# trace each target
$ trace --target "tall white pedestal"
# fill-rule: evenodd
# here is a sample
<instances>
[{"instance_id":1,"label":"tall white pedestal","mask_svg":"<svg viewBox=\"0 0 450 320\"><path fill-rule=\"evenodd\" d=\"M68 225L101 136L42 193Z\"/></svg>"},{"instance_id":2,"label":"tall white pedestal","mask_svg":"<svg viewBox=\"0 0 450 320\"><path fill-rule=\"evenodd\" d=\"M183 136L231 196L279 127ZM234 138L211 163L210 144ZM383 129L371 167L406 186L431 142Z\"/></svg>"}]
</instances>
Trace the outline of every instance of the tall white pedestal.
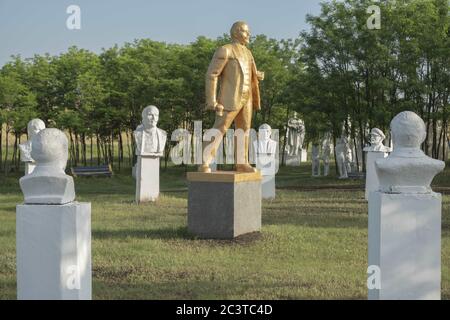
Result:
<instances>
[{"instance_id":1,"label":"tall white pedestal","mask_svg":"<svg viewBox=\"0 0 450 320\"><path fill-rule=\"evenodd\" d=\"M366 160L366 172L365 195L365 199L368 200L370 192L375 191L377 191L379 187L379 181L378 177L376 173L375 165L375 161L378 159L387 157L388 155L386 152L367 151Z\"/></svg>"},{"instance_id":2,"label":"tall white pedestal","mask_svg":"<svg viewBox=\"0 0 450 320\"><path fill-rule=\"evenodd\" d=\"M36 166L34 162L25 162L25 167L24 174L27 175L32 173L35 167Z\"/></svg>"},{"instance_id":3,"label":"tall white pedestal","mask_svg":"<svg viewBox=\"0 0 450 320\"><path fill-rule=\"evenodd\" d=\"M275 175L270 175L268 176L262 176L262 184L261 182L262 194L261 192L262 199L275 199L276 195L275 180Z\"/></svg>"},{"instance_id":4,"label":"tall white pedestal","mask_svg":"<svg viewBox=\"0 0 450 320\"><path fill-rule=\"evenodd\" d=\"M369 289L369 300L379 299L383 300L394 299L415 300L420 299L440 299L441 277L441 195L436 193L424 194L389 194L378 192L371 192L369 199L369 266L374 265L380 268L381 289Z\"/></svg>"},{"instance_id":5,"label":"tall white pedestal","mask_svg":"<svg viewBox=\"0 0 450 320\"><path fill-rule=\"evenodd\" d=\"M156 201L159 196L159 181L160 159L159 157L151 156L137 156L136 173L136 203Z\"/></svg>"},{"instance_id":6,"label":"tall white pedestal","mask_svg":"<svg viewBox=\"0 0 450 320\"><path fill-rule=\"evenodd\" d=\"M17 205L16 210L16 234L17 268L17 297L21 300L87 300L91 299L92 286L91 273L91 203L83 203L73 202L65 205Z\"/></svg>"}]
</instances>

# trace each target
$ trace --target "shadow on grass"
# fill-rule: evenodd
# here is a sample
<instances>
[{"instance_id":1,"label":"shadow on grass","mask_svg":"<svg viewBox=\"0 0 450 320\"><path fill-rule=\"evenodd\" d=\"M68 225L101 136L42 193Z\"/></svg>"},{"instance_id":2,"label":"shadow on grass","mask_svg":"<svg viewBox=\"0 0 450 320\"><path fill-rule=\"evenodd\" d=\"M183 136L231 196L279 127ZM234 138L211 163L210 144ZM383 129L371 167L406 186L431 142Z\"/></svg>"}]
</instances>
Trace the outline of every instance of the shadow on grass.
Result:
<instances>
[{"instance_id":1,"label":"shadow on grass","mask_svg":"<svg viewBox=\"0 0 450 320\"><path fill-rule=\"evenodd\" d=\"M120 239L136 238L143 239L174 240L185 240L198 242L199 244L216 245L250 245L260 241L265 237L260 232L256 232L242 235L233 239L206 239L200 238L190 233L186 227L180 227L178 228L145 229L131 229L109 230L93 230L92 234L93 240Z\"/></svg>"},{"instance_id":2,"label":"shadow on grass","mask_svg":"<svg viewBox=\"0 0 450 320\"><path fill-rule=\"evenodd\" d=\"M111 238L120 239L132 238L151 239L160 239L164 240L171 239L178 239L193 240L196 238L189 233L186 227L181 227L177 228L150 229L131 229L109 230L93 230L92 235L93 239L107 239Z\"/></svg>"},{"instance_id":3,"label":"shadow on grass","mask_svg":"<svg viewBox=\"0 0 450 320\"><path fill-rule=\"evenodd\" d=\"M288 212L279 212L275 214L263 214L262 221L263 226L272 225L280 225L301 226L307 228L349 228L368 229L368 220L367 215L354 216L332 215L326 215L326 216L317 214L305 215L300 215L293 217L292 213ZM313 209L319 212L321 210Z\"/></svg>"}]
</instances>

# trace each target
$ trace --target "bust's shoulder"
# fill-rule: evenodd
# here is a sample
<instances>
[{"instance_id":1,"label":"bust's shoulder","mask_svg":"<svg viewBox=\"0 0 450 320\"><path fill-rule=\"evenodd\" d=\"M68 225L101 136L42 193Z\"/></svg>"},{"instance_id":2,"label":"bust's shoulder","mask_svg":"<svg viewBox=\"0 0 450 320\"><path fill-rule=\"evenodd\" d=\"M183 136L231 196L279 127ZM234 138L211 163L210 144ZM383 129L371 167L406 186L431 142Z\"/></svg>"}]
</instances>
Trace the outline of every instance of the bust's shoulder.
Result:
<instances>
[{"instance_id":1,"label":"bust's shoulder","mask_svg":"<svg viewBox=\"0 0 450 320\"><path fill-rule=\"evenodd\" d=\"M158 133L164 136L167 136L167 132L165 130L158 128L157 129Z\"/></svg>"}]
</instances>

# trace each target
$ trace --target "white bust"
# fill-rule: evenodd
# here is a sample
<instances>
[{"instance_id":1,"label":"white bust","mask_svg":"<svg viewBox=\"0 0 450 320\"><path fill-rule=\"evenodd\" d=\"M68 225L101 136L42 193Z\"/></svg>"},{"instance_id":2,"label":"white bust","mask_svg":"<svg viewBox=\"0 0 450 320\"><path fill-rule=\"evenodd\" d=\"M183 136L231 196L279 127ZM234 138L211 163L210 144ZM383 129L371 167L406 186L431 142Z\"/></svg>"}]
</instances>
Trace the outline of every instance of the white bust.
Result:
<instances>
[{"instance_id":1,"label":"white bust","mask_svg":"<svg viewBox=\"0 0 450 320\"><path fill-rule=\"evenodd\" d=\"M392 121L390 125L394 148L392 153L387 158L376 160L375 165L380 184L380 191L388 193L428 193L432 192L430 185L435 175L443 170L446 164L442 161L433 159L425 155L420 147L426 138L426 127L424 121L416 114L410 111L400 112Z\"/></svg>"},{"instance_id":2,"label":"white bust","mask_svg":"<svg viewBox=\"0 0 450 320\"><path fill-rule=\"evenodd\" d=\"M45 129L45 123L40 119L35 118L30 121L29 120L27 127L28 141L25 142L21 144L19 144L20 154L21 152L21 161L24 162L32 162L34 161L32 157L31 156L31 150L32 144L31 142L33 137L38 134L41 130Z\"/></svg>"},{"instance_id":3,"label":"white bust","mask_svg":"<svg viewBox=\"0 0 450 320\"><path fill-rule=\"evenodd\" d=\"M32 146L31 155L36 163L36 167L32 173L23 177L19 180L20 186L24 196L26 204L63 204L71 202L75 199L75 195L73 178L65 174L64 170L68 157L68 142L67 138L63 132L54 128L48 128L39 132L32 140Z\"/></svg>"},{"instance_id":4,"label":"white bust","mask_svg":"<svg viewBox=\"0 0 450 320\"><path fill-rule=\"evenodd\" d=\"M392 151L391 148L384 146L383 143L386 137L383 132L379 129L377 128L373 128L370 133L370 146L364 148L364 151L379 152L383 152L387 153Z\"/></svg>"},{"instance_id":5,"label":"white bust","mask_svg":"<svg viewBox=\"0 0 450 320\"><path fill-rule=\"evenodd\" d=\"M256 166L260 171L263 176L268 176L275 175L276 171L276 163L277 143L275 140L271 139L272 131L271 127L267 124L263 124L259 127L258 134L258 139L253 142L253 147L255 151L256 159Z\"/></svg>"},{"instance_id":6,"label":"white bust","mask_svg":"<svg viewBox=\"0 0 450 320\"><path fill-rule=\"evenodd\" d=\"M151 105L146 107L142 112L142 124L138 126L134 132L134 135L136 143L136 155L141 156L156 156L160 157L164 155L163 154L167 138L167 135L165 131L158 128L157 127L159 116L159 109L155 106Z\"/></svg>"}]
</instances>

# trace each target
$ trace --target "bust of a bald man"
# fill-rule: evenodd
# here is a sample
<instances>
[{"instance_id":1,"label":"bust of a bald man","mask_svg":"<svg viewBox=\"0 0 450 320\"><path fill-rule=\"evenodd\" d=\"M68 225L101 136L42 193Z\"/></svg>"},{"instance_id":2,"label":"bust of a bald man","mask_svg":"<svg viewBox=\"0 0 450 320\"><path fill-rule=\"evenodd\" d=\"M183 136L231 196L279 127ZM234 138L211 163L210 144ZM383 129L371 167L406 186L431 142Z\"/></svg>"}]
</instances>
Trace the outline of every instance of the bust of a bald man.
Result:
<instances>
[{"instance_id":1,"label":"bust of a bald man","mask_svg":"<svg viewBox=\"0 0 450 320\"><path fill-rule=\"evenodd\" d=\"M63 132L54 128L47 128L39 132L32 140L32 144L31 157L36 161L36 166L33 172L21 178L19 181L21 189L24 195L25 204L64 204L72 202L75 198L74 183L72 177L65 174L64 170L68 157L68 142L67 138Z\"/></svg>"},{"instance_id":2,"label":"bust of a bald man","mask_svg":"<svg viewBox=\"0 0 450 320\"><path fill-rule=\"evenodd\" d=\"M430 185L435 175L442 171L445 166L444 162L426 156L420 147L426 138L426 127L424 121L416 114L410 111L400 112L392 121L390 125L394 147L392 152L388 158L376 160L375 165L380 184L380 191L388 193L428 193L432 192Z\"/></svg>"}]
</instances>

